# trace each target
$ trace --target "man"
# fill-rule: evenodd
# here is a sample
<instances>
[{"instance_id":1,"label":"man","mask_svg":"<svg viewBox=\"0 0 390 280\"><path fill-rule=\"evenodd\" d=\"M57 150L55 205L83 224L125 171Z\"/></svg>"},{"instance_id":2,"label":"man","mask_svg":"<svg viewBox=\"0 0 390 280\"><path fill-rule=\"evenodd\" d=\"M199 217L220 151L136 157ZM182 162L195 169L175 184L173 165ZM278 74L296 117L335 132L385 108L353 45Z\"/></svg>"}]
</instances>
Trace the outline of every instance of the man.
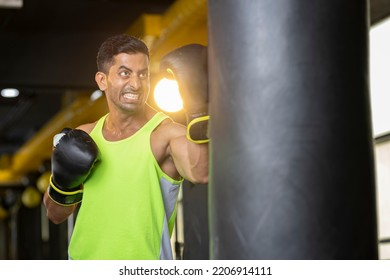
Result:
<instances>
[{"instance_id":1,"label":"man","mask_svg":"<svg viewBox=\"0 0 390 280\"><path fill-rule=\"evenodd\" d=\"M80 206L69 248L69 259L172 259L170 237L176 215L176 201L179 187L183 179L196 183L204 183L208 182L207 93L207 52L205 46L189 45L175 50L164 57L161 62L161 71L176 78L183 98L188 122L187 127L174 122L164 114L155 110L147 104L150 86L149 73L149 50L143 42L129 35L118 35L109 38L101 45L97 58L98 71L95 76L97 84L106 97L109 113L94 123L84 124L75 129L66 129L54 137L54 147L52 155L52 175L50 185L44 197L44 201L49 219L55 223L63 222Z\"/></svg>"}]
</instances>

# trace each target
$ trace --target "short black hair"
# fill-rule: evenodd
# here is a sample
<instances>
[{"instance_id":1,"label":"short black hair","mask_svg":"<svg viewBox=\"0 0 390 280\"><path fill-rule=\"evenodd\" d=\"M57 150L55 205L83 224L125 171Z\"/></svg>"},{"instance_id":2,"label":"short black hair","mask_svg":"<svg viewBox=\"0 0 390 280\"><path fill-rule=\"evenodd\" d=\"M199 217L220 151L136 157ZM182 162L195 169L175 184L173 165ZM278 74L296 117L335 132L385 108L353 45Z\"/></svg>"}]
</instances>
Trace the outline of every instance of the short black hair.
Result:
<instances>
[{"instance_id":1,"label":"short black hair","mask_svg":"<svg viewBox=\"0 0 390 280\"><path fill-rule=\"evenodd\" d=\"M118 34L110 37L103 42L99 49L97 56L97 67L99 72L107 73L109 69L114 62L114 56L115 56L121 53L129 53L127 54L141 53L145 54L149 59L149 50L145 43L140 39L130 35L124 34Z\"/></svg>"}]
</instances>

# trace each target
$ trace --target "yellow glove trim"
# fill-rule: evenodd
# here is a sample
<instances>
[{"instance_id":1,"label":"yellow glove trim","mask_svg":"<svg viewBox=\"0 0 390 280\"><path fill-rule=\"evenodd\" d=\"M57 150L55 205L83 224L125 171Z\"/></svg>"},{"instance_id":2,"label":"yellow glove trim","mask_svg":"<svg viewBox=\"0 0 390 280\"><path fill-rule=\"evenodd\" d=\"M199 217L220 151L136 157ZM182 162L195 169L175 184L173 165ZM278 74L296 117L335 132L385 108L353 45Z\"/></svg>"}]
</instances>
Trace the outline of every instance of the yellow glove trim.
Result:
<instances>
[{"instance_id":1,"label":"yellow glove trim","mask_svg":"<svg viewBox=\"0 0 390 280\"><path fill-rule=\"evenodd\" d=\"M176 81L176 78L174 72L171 68L166 68L167 73L168 73L173 76L171 78L175 79Z\"/></svg>"},{"instance_id":2,"label":"yellow glove trim","mask_svg":"<svg viewBox=\"0 0 390 280\"><path fill-rule=\"evenodd\" d=\"M190 134L190 130L191 126L195 124L200 122L207 121L211 118L210 117L208 114L207 116L203 116L201 117L195 118L188 123L187 128L186 136L188 140L192 142L198 144L202 144L207 143L211 140L209 138L205 139L198 140L192 139L191 135Z\"/></svg>"},{"instance_id":3,"label":"yellow glove trim","mask_svg":"<svg viewBox=\"0 0 390 280\"><path fill-rule=\"evenodd\" d=\"M50 177L50 187L52 187L56 192L61 194L64 195L75 195L81 193L83 193L83 190L82 189L74 191L69 192L63 191L57 188L52 181L52 174Z\"/></svg>"},{"instance_id":4,"label":"yellow glove trim","mask_svg":"<svg viewBox=\"0 0 390 280\"><path fill-rule=\"evenodd\" d=\"M81 203L81 200L74 203L66 204L61 203L57 201L53 198L52 197L50 194L49 189L47 190L47 194L52 201L57 204L61 206L71 206ZM50 189L50 186L49 187Z\"/></svg>"}]
</instances>

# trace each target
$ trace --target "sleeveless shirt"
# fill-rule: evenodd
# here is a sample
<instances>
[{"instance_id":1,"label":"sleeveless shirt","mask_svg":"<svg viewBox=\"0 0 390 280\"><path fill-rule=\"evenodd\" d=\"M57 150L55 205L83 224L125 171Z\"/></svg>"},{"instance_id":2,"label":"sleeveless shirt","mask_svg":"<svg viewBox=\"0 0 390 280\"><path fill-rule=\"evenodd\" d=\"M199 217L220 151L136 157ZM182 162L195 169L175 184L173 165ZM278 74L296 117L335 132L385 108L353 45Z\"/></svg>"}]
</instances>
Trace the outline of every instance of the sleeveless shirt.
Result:
<instances>
[{"instance_id":1,"label":"sleeveless shirt","mask_svg":"<svg viewBox=\"0 0 390 280\"><path fill-rule=\"evenodd\" d=\"M125 259L172 259L172 253L170 239L176 217L176 205L179 188L183 180L174 180L162 171L152 152L150 138L152 132L167 116L160 111L151 118L142 128L133 135L125 139L117 141L108 141L103 137L102 130L105 119L107 115L100 118L90 135L98 145L100 152L100 160L95 166L84 184L83 199L76 220L69 247L69 259L112 259L116 260Z\"/></svg>"}]
</instances>

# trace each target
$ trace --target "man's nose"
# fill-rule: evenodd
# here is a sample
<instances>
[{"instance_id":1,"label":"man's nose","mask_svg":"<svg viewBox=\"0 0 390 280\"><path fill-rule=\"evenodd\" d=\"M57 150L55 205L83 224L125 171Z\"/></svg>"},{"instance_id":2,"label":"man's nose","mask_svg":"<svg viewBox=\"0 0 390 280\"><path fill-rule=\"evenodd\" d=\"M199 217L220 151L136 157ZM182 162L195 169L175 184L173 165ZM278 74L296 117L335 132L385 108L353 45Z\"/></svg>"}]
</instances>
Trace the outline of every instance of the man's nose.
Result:
<instances>
[{"instance_id":1,"label":"man's nose","mask_svg":"<svg viewBox=\"0 0 390 280\"><path fill-rule=\"evenodd\" d=\"M137 90L140 89L142 84L140 78L139 79L138 75L132 75L130 78L129 83L131 87L133 90Z\"/></svg>"}]
</instances>

